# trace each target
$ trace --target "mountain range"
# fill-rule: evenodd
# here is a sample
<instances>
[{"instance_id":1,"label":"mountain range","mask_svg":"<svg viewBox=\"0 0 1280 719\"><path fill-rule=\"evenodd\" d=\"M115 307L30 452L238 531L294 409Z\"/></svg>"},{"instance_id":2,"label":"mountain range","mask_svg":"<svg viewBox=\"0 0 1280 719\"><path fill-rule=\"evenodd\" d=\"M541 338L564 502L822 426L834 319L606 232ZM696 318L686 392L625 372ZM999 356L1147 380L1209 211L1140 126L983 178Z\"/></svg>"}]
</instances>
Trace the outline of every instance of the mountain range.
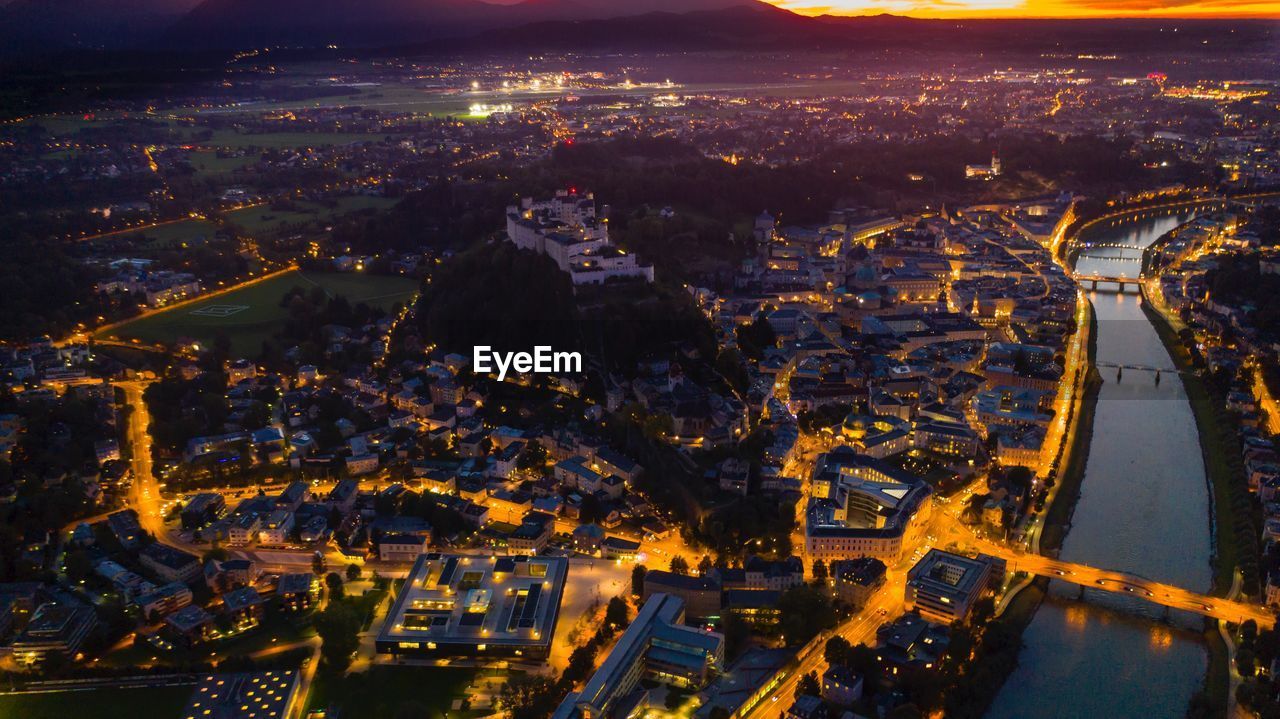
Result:
<instances>
[{"instance_id":1,"label":"mountain range","mask_svg":"<svg viewBox=\"0 0 1280 719\"><path fill-rule=\"evenodd\" d=\"M237 49L267 46L384 46L473 37L483 32L541 23L613 19L660 13L684 14L750 6L774 9L756 0L612 0L526 0L499 2L476 0L14 0L0 7L0 46L8 53L73 49Z\"/></svg>"},{"instance_id":2,"label":"mountain range","mask_svg":"<svg viewBox=\"0 0 1280 719\"><path fill-rule=\"evenodd\" d=\"M920 20L887 15L871 17L802 16L756 0L399 0L12 0L0 6L0 55L30 56L68 50L218 51L268 46L314 48L335 45L345 48L388 48L416 52L488 52L640 50L792 49L813 47L849 49L887 47L1045 53L1155 49L1191 52L1220 49L1222 37L1230 37L1234 51L1273 47L1280 37L1277 22L1187 21L1178 36L1163 32L1163 22L1140 20L1055 21L1045 20L952 21Z\"/></svg>"}]
</instances>

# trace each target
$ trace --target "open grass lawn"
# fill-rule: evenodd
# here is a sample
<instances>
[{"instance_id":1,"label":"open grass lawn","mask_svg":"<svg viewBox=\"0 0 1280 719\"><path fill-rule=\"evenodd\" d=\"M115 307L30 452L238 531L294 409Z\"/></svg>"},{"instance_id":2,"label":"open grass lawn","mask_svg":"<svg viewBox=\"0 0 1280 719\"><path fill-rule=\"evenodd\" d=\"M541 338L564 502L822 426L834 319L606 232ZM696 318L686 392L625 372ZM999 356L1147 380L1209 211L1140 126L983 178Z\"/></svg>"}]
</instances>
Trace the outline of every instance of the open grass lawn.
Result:
<instances>
[{"instance_id":1,"label":"open grass lawn","mask_svg":"<svg viewBox=\"0 0 1280 719\"><path fill-rule=\"evenodd\" d=\"M358 106L398 112L417 112L439 118L450 116L460 117L467 114L472 102L496 102L500 98L495 94L477 98L470 95L457 95L443 94L438 91L393 85L375 87L365 87L350 94L299 100L248 104L236 109L245 112L260 112L272 110L293 110L350 106ZM228 110L224 108L199 110L195 114L227 114ZM259 146L272 147L276 145L264 145L259 142ZM215 135L215 139L221 140L222 135Z\"/></svg>"},{"instance_id":2,"label":"open grass lawn","mask_svg":"<svg viewBox=\"0 0 1280 719\"><path fill-rule=\"evenodd\" d=\"M180 246L184 242L191 246L204 243L212 239L217 229L215 225L207 220L192 220L163 225L141 231L147 241L146 245L147 249L159 249Z\"/></svg>"},{"instance_id":3,"label":"open grass lawn","mask_svg":"<svg viewBox=\"0 0 1280 719\"><path fill-rule=\"evenodd\" d=\"M242 157L218 157L216 152L212 151L192 152L189 158L190 165L196 170L198 176L202 178L222 178L257 161L258 157L253 155L249 155Z\"/></svg>"},{"instance_id":4,"label":"open grass lawn","mask_svg":"<svg viewBox=\"0 0 1280 719\"><path fill-rule=\"evenodd\" d=\"M51 135L57 136L70 135L101 120L87 119L79 115L51 115L33 118L30 122L43 128Z\"/></svg>"},{"instance_id":5,"label":"open grass lawn","mask_svg":"<svg viewBox=\"0 0 1280 719\"><path fill-rule=\"evenodd\" d=\"M162 224L157 226L112 233L90 242L117 242L123 239L128 239L140 235L144 240L132 247L140 252L151 251L180 246L185 242L189 246L203 244L213 238L217 228L211 221L191 219Z\"/></svg>"},{"instance_id":6,"label":"open grass lawn","mask_svg":"<svg viewBox=\"0 0 1280 719\"><path fill-rule=\"evenodd\" d=\"M342 295L353 305L363 302L386 308L408 300L416 290L416 283L408 278L350 273L307 273L292 271L264 281L256 282L216 296L142 317L109 330L100 336L124 340L136 339L148 343L171 343L185 337L209 344L222 332L230 338L232 354L256 358L264 342L281 329L287 317L287 310L279 305L282 298L294 286L307 288L318 286L333 296Z\"/></svg>"},{"instance_id":7,"label":"open grass lawn","mask_svg":"<svg viewBox=\"0 0 1280 719\"><path fill-rule=\"evenodd\" d=\"M0 717L19 719L166 719L172 719L180 715L192 692L192 686L117 689L113 688L38 694L0 695Z\"/></svg>"},{"instance_id":8,"label":"open grass lawn","mask_svg":"<svg viewBox=\"0 0 1280 719\"><path fill-rule=\"evenodd\" d=\"M211 148L223 148L238 149L254 147L266 149L301 148L317 148L327 146L345 145L360 142L380 142L388 136L383 134L328 132L304 132L240 133L233 130L220 129L212 131L211 139L198 141L201 145Z\"/></svg>"},{"instance_id":9,"label":"open grass lawn","mask_svg":"<svg viewBox=\"0 0 1280 719\"><path fill-rule=\"evenodd\" d=\"M386 209L397 203L397 199L359 195L340 198L334 207L330 207L319 203L299 202L296 210L275 210L266 205L257 206L234 211L226 215L227 220L251 233L265 233L286 227L314 222L327 222L339 216L364 209Z\"/></svg>"},{"instance_id":10,"label":"open grass lawn","mask_svg":"<svg viewBox=\"0 0 1280 719\"><path fill-rule=\"evenodd\" d=\"M475 670L461 668L375 665L366 672L338 677L322 670L317 674L307 705L307 710L322 709L332 706L339 709L343 719L384 719L395 716L398 708L405 704L416 703L426 708L432 719L442 719L447 711L451 719L461 719L469 714L451 710L453 700L466 697L465 690L475 676Z\"/></svg>"}]
</instances>

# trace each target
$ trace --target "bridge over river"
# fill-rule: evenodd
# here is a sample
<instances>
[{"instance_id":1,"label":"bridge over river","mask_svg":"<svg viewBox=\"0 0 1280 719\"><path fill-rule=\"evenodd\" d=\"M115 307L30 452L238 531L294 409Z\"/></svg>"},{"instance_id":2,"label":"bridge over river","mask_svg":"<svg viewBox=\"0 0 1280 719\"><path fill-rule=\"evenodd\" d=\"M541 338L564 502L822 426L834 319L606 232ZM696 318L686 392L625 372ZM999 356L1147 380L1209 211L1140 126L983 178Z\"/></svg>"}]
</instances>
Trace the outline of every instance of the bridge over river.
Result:
<instances>
[{"instance_id":1,"label":"bridge over river","mask_svg":"<svg viewBox=\"0 0 1280 719\"><path fill-rule=\"evenodd\" d=\"M1157 605L1190 612L1236 624L1252 618L1262 628L1273 627L1276 622L1276 613L1261 605L1215 597L1192 591L1173 585L1153 581L1131 573L1092 567L1039 555L1023 553L988 541L974 539L972 549L1006 560L1009 572L1021 571L1086 587L1135 596Z\"/></svg>"},{"instance_id":2,"label":"bridge over river","mask_svg":"<svg viewBox=\"0 0 1280 719\"><path fill-rule=\"evenodd\" d=\"M1097 291L1100 284L1113 284L1117 286L1119 292L1123 293L1127 286L1139 287L1142 281L1142 277L1133 277L1118 275L1090 274L1076 274L1072 276L1080 284L1089 284L1091 289Z\"/></svg>"}]
</instances>

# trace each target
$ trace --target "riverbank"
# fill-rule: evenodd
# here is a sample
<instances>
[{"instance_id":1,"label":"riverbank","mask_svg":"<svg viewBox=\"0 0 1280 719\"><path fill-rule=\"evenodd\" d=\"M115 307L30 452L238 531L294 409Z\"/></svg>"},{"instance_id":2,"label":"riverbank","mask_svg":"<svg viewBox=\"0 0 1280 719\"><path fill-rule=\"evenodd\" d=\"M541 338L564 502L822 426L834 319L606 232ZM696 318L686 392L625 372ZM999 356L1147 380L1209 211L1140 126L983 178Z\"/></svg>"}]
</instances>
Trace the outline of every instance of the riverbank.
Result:
<instances>
[{"instance_id":1,"label":"riverbank","mask_svg":"<svg viewBox=\"0 0 1280 719\"><path fill-rule=\"evenodd\" d=\"M1083 390L1070 436L1070 443L1056 479L1057 487L1045 509L1044 522L1039 544L1040 553L1055 553L1060 549L1070 525L1070 521L1081 492L1093 433L1094 418L1102 382L1096 368L1097 336L1098 338L1096 312L1091 303L1089 313L1089 339L1087 347L1088 373L1083 383Z\"/></svg>"},{"instance_id":2,"label":"riverbank","mask_svg":"<svg viewBox=\"0 0 1280 719\"><path fill-rule=\"evenodd\" d=\"M998 606L997 615L984 632L984 641L963 680L952 689L957 698L954 704L948 703L948 716L980 718L989 710L1001 688L1017 667L1023 636L1047 594L1049 583L1048 579L1032 577L1011 588ZM1090 305L1086 324L1076 331L1089 333L1086 348L1088 373L1082 382L1080 400L1073 411L1067 435L1069 439L1054 486L1051 490L1044 514L1044 522L1037 538L1039 551L1048 548L1057 553L1081 489L1093 428L1093 419L1102 382L1096 371L1097 322L1094 308ZM953 711L959 707L982 707L980 712L973 714ZM994 638L995 647L988 647L988 641Z\"/></svg>"},{"instance_id":3,"label":"riverbank","mask_svg":"<svg viewBox=\"0 0 1280 719\"><path fill-rule=\"evenodd\" d=\"M960 678L947 692L946 715L952 719L981 719L987 712L1003 684L1016 668L1022 644L1022 637L1047 593L1048 580L1041 578L1021 587L999 615L990 621L983 630L983 638L967 671Z\"/></svg>"},{"instance_id":4,"label":"riverbank","mask_svg":"<svg viewBox=\"0 0 1280 719\"><path fill-rule=\"evenodd\" d=\"M1131 295L1102 292L1091 296L1090 319L1097 325L1088 345L1094 369L1084 376L1073 406L1081 414L1067 446L1073 450L1057 466L1055 493L1042 514L1037 552L1051 557L1057 554L1089 566L1122 567L1189 586L1206 587L1212 582L1209 491L1197 465L1197 426L1178 385L1104 381L1095 365L1169 366L1168 354ZM1171 631L1149 623L1159 618L1139 606L1139 618L1110 616L1117 608L1102 601L1043 601L1023 635L1018 665L998 694L988 714L993 719L1015 719L1037 704L1061 707L1060 716L1139 715L1172 719L1184 717L1191 696L1204 683L1206 651L1198 633ZM1068 244L1062 255L1079 264L1080 274L1108 276L1131 275L1135 249L1146 246L1185 219L1175 211L1093 224L1088 253ZM1126 503L1139 502L1142 517L1161 517L1160 523L1138 522ZM1157 660L1162 667L1159 678L1142 669ZM1090 686L1090 692L1078 693L1078 686Z\"/></svg>"},{"instance_id":5,"label":"riverbank","mask_svg":"<svg viewBox=\"0 0 1280 719\"><path fill-rule=\"evenodd\" d=\"M1245 575L1244 593L1257 596L1257 574L1258 560L1251 504L1240 459L1240 447L1233 423L1226 414L1225 401L1199 375L1190 354L1167 316L1145 292L1142 308L1182 376L1182 383L1195 418L1211 496L1211 521L1214 550L1213 564L1214 574L1212 593L1225 597L1232 585L1234 573L1238 567Z\"/></svg>"},{"instance_id":6,"label":"riverbank","mask_svg":"<svg viewBox=\"0 0 1280 719\"><path fill-rule=\"evenodd\" d=\"M1150 297L1144 288L1142 308L1182 376L1182 382L1195 418L1210 491L1213 546L1213 594L1226 597L1231 593L1237 569L1252 564L1256 590L1258 558L1253 539L1252 505L1245 482L1243 467L1239 465L1240 449L1233 424L1225 412L1225 401L1198 375L1190 352L1183 342L1165 308ZM1207 716L1218 717L1229 716L1234 703L1230 662L1232 653L1226 634L1210 623L1205 632L1208 655L1204 680L1199 696L1193 698L1189 714L1203 707Z\"/></svg>"}]
</instances>

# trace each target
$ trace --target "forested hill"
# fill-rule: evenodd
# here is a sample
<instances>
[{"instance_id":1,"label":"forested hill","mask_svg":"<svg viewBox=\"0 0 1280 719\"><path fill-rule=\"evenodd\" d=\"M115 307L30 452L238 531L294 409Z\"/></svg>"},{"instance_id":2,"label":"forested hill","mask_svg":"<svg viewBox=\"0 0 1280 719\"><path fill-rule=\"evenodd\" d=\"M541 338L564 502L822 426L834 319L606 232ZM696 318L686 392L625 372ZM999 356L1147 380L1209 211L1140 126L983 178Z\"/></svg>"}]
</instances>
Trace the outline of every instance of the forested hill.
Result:
<instances>
[{"instance_id":1,"label":"forested hill","mask_svg":"<svg viewBox=\"0 0 1280 719\"><path fill-rule=\"evenodd\" d=\"M687 295L658 286L629 283L582 290L575 296L568 277L549 259L502 241L477 246L446 261L433 275L418 304L417 325L422 340L441 349L470 356L475 345L488 345L501 352L529 351L536 345L547 345L558 351L581 351L590 365L630 376L640 358L650 352L675 352L678 348L693 349L701 357L714 358L715 343L712 328Z\"/></svg>"}]
</instances>

